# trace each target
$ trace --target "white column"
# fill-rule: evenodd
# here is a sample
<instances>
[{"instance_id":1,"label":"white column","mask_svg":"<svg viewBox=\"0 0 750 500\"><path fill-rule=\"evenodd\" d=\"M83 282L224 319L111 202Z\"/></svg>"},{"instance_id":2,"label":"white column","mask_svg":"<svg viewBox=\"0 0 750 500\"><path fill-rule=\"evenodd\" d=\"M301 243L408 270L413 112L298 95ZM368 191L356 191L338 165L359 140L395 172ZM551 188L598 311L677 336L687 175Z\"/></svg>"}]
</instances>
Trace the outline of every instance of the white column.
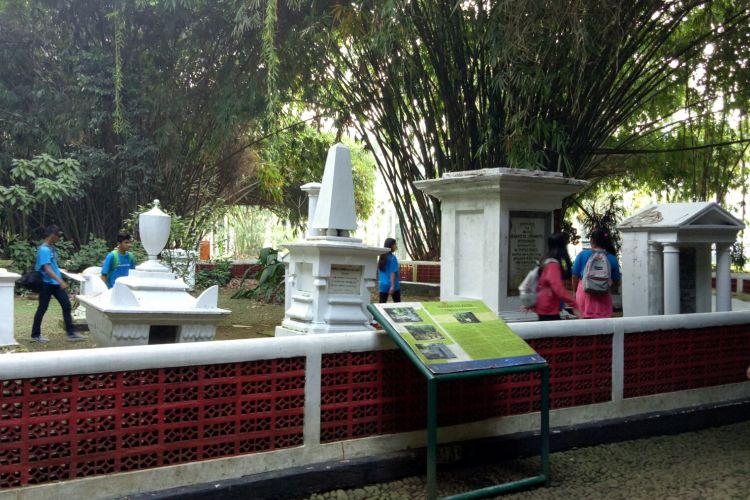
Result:
<instances>
[{"instance_id":1,"label":"white column","mask_svg":"<svg viewBox=\"0 0 750 500\"><path fill-rule=\"evenodd\" d=\"M727 311L731 311L731 273L730 244L724 243L716 243L716 312Z\"/></svg>"},{"instance_id":2,"label":"white column","mask_svg":"<svg viewBox=\"0 0 750 500\"><path fill-rule=\"evenodd\" d=\"M664 298L663 294L664 286L663 281L664 277L661 244L654 242L648 242L648 269L651 279L646 281L648 290L648 315L661 315L664 311Z\"/></svg>"},{"instance_id":3,"label":"white column","mask_svg":"<svg viewBox=\"0 0 750 500\"><path fill-rule=\"evenodd\" d=\"M287 252L281 259L284 269L285 293L285 302L284 309L285 313L290 309L291 305L291 298L293 291L294 277L290 275L290 268L289 255Z\"/></svg>"},{"instance_id":4,"label":"white column","mask_svg":"<svg viewBox=\"0 0 750 500\"><path fill-rule=\"evenodd\" d=\"M14 289L15 281L20 278L20 275L8 272L6 269L0 267L0 346L15 345L17 344L14 337Z\"/></svg>"},{"instance_id":5,"label":"white column","mask_svg":"<svg viewBox=\"0 0 750 500\"><path fill-rule=\"evenodd\" d=\"M664 312L665 315L680 313L680 291L679 268L679 249L676 244L663 244L663 250Z\"/></svg>"},{"instance_id":6,"label":"white column","mask_svg":"<svg viewBox=\"0 0 750 500\"><path fill-rule=\"evenodd\" d=\"M316 209L319 195L322 185L319 183L308 183L300 187L300 189L308 194L308 228L306 233L306 237L319 235L318 229L312 229L312 223Z\"/></svg>"}]
</instances>

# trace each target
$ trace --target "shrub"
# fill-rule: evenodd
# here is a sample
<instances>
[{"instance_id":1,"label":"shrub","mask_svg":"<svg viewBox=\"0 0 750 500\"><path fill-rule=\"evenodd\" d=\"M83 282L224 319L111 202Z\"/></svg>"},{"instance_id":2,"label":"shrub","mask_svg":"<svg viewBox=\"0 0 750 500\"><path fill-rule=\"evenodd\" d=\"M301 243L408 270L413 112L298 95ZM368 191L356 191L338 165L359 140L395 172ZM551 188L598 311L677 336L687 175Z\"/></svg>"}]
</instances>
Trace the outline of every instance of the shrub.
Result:
<instances>
[{"instance_id":1,"label":"shrub","mask_svg":"<svg viewBox=\"0 0 750 500\"><path fill-rule=\"evenodd\" d=\"M262 267L259 271L255 273L254 278L258 281L255 287L245 290L242 289L242 284L247 279L247 275L250 270L246 271L240 284L240 290L233 295L232 298L253 298L268 303L274 302L279 303L284 303L284 265L278 258L278 250L269 247L261 249L258 264Z\"/></svg>"},{"instance_id":2,"label":"shrub","mask_svg":"<svg viewBox=\"0 0 750 500\"><path fill-rule=\"evenodd\" d=\"M89 267L96 266L101 266L107 254L111 251L108 246L106 240L99 238L95 238L94 235L90 235L88 243L80 247L79 251L70 256L63 266L69 270L79 272Z\"/></svg>"},{"instance_id":3,"label":"shrub","mask_svg":"<svg viewBox=\"0 0 750 500\"><path fill-rule=\"evenodd\" d=\"M201 269L196 273L195 284L195 288L200 290L208 288L215 285L224 286L232 279L231 270L232 262L229 260L220 259L222 260L213 260L209 263L213 265L212 269Z\"/></svg>"}]
</instances>

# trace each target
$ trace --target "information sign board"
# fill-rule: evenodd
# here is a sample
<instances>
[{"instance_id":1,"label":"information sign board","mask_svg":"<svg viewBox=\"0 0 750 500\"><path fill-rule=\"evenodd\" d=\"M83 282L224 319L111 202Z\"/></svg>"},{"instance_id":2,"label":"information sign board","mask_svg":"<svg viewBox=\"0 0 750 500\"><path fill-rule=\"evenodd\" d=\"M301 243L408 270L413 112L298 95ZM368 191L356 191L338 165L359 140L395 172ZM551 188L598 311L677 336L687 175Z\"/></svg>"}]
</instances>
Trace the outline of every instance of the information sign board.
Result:
<instances>
[{"instance_id":1,"label":"information sign board","mask_svg":"<svg viewBox=\"0 0 750 500\"><path fill-rule=\"evenodd\" d=\"M391 337L401 345L407 345L416 357L432 374L437 374L535 364L547 362L517 335L480 300L466 301L436 302L414 302L374 304L370 307L378 313L376 317Z\"/></svg>"}]
</instances>

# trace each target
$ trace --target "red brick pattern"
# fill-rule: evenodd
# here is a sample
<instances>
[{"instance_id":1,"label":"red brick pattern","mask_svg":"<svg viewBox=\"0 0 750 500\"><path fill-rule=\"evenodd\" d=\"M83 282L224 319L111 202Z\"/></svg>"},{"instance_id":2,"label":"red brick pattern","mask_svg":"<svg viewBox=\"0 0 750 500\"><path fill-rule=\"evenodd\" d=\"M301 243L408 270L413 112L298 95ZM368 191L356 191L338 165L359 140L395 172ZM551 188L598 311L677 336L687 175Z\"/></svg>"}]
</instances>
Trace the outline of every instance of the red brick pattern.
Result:
<instances>
[{"instance_id":1,"label":"red brick pattern","mask_svg":"<svg viewBox=\"0 0 750 500\"><path fill-rule=\"evenodd\" d=\"M424 283L433 283L440 284L440 265L434 265L417 265L417 282Z\"/></svg>"},{"instance_id":2,"label":"red brick pattern","mask_svg":"<svg viewBox=\"0 0 750 500\"><path fill-rule=\"evenodd\" d=\"M321 442L329 442L364 436L407 431L424 426L425 406L424 378L399 350L357 353L340 353L323 355L321 378Z\"/></svg>"},{"instance_id":3,"label":"red brick pattern","mask_svg":"<svg viewBox=\"0 0 750 500\"><path fill-rule=\"evenodd\" d=\"M426 381L404 354L396 350L375 352L330 354L323 356L321 402L321 442L328 442L374 435L422 429L426 424ZM548 360L551 368L550 383L551 408L558 408L609 401L611 397L611 335L555 338L530 341L533 347ZM539 375L526 373L447 382L438 384L438 420L440 425L450 425L481 420L497 416L528 413L539 410L540 390Z\"/></svg>"},{"instance_id":4,"label":"red brick pattern","mask_svg":"<svg viewBox=\"0 0 750 500\"><path fill-rule=\"evenodd\" d=\"M731 290L734 292L737 291L737 279L735 278L731 278L730 281ZM750 283L747 281L743 281L743 292L747 293L750 289ZM715 289L716 287L716 283L717 279L714 275L714 277L712 277L712 288Z\"/></svg>"},{"instance_id":5,"label":"red brick pattern","mask_svg":"<svg viewBox=\"0 0 750 500\"><path fill-rule=\"evenodd\" d=\"M528 343L541 355L546 359L550 367L550 391L551 409L600 403L610 401L612 393L612 335L595 335L593 336L555 337L528 340Z\"/></svg>"},{"instance_id":6,"label":"red brick pattern","mask_svg":"<svg viewBox=\"0 0 750 500\"><path fill-rule=\"evenodd\" d=\"M413 264L409 264L399 263L399 277L401 281L407 281L414 282L414 269Z\"/></svg>"},{"instance_id":7,"label":"red brick pattern","mask_svg":"<svg viewBox=\"0 0 750 500\"><path fill-rule=\"evenodd\" d=\"M407 262L409 261L399 263L399 272L400 280L413 282L439 284L440 282L440 263L428 263Z\"/></svg>"},{"instance_id":8,"label":"red brick pattern","mask_svg":"<svg viewBox=\"0 0 750 500\"><path fill-rule=\"evenodd\" d=\"M740 382L744 380L747 367L750 362L750 325L738 325L688 330L669 330L626 334L624 342L624 394L626 398Z\"/></svg>"},{"instance_id":9,"label":"red brick pattern","mask_svg":"<svg viewBox=\"0 0 750 500\"><path fill-rule=\"evenodd\" d=\"M110 473L130 471L303 445L305 358L275 360L46 378L9 380L0 381L0 488L16 487Z\"/></svg>"},{"instance_id":10,"label":"red brick pattern","mask_svg":"<svg viewBox=\"0 0 750 500\"><path fill-rule=\"evenodd\" d=\"M255 264L232 264L230 268L230 273L233 278L242 278L247 271L247 278L252 278L257 272L261 270L262 266ZM196 271L207 270L205 271L210 271L215 268L215 264L207 263L196 263Z\"/></svg>"}]
</instances>

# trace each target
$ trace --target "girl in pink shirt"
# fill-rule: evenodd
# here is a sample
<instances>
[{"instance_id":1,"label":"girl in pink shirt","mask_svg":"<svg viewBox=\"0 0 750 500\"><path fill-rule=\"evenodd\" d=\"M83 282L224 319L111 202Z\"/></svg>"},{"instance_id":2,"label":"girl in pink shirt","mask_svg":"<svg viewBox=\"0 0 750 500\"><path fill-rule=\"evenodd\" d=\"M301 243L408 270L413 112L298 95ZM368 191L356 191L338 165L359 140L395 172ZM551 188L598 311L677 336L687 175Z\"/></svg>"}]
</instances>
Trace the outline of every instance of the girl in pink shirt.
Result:
<instances>
[{"instance_id":1,"label":"girl in pink shirt","mask_svg":"<svg viewBox=\"0 0 750 500\"><path fill-rule=\"evenodd\" d=\"M548 250L540 267L540 274L537 286L537 298L534 308L541 321L560 320L560 306L562 302L573 308L575 316L580 316L576 302L571 293L564 287L565 272L569 277L571 268L571 263L567 248L567 236L562 233L556 233L549 236L547 242ZM561 262L565 265L565 269L561 266Z\"/></svg>"}]
</instances>

